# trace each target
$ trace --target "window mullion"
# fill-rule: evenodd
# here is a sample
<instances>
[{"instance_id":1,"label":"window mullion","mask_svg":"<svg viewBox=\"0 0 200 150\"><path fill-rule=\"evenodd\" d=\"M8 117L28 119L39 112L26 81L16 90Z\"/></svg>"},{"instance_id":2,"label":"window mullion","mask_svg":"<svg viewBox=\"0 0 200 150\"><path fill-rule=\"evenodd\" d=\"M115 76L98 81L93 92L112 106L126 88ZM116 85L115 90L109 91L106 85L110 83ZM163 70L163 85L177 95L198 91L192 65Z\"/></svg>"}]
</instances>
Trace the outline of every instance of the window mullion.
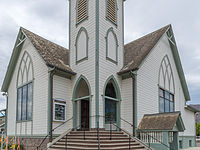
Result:
<instances>
[{"instance_id":1,"label":"window mullion","mask_svg":"<svg viewBox=\"0 0 200 150\"><path fill-rule=\"evenodd\" d=\"M22 113L23 107L22 109L23 103L23 86L21 89L21 116L20 120L22 120Z\"/></svg>"},{"instance_id":2,"label":"window mullion","mask_svg":"<svg viewBox=\"0 0 200 150\"><path fill-rule=\"evenodd\" d=\"M28 120L27 115L28 117L28 83L26 86L27 91L25 92L27 93L26 96L26 120Z\"/></svg>"}]
</instances>

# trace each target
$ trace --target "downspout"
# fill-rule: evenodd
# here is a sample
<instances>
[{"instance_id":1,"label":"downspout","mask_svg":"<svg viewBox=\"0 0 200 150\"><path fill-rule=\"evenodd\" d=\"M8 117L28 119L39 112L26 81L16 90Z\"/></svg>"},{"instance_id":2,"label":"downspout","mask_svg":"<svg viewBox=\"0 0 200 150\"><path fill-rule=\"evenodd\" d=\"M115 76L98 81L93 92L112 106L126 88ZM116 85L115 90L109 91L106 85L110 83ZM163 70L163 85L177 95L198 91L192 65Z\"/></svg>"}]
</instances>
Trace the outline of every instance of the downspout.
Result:
<instances>
[{"instance_id":1,"label":"downspout","mask_svg":"<svg viewBox=\"0 0 200 150\"><path fill-rule=\"evenodd\" d=\"M6 105L5 118L5 134L7 137L7 122L8 108L8 93L6 92L1 95L6 96Z\"/></svg>"},{"instance_id":2,"label":"downspout","mask_svg":"<svg viewBox=\"0 0 200 150\"><path fill-rule=\"evenodd\" d=\"M135 136L136 138L137 134L137 129L136 131L137 125L137 71L131 71L130 73L132 80L132 88L133 98L132 96L133 104L133 136Z\"/></svg>"},{"instance_id":3,"label":"downspout","mask_svg":"<svg viewBox=\"0 0 200 150\"><path fill-rule=\"evenodd\" d=\"M49 138L49 142L52 142L53 136L52 130L53 124L52 125L53 119L53 77L55 73L55 66L53 69L49 69L48 74L48 113L49 111L48 116L48 128Z\"/></svg>"}]
</instances>

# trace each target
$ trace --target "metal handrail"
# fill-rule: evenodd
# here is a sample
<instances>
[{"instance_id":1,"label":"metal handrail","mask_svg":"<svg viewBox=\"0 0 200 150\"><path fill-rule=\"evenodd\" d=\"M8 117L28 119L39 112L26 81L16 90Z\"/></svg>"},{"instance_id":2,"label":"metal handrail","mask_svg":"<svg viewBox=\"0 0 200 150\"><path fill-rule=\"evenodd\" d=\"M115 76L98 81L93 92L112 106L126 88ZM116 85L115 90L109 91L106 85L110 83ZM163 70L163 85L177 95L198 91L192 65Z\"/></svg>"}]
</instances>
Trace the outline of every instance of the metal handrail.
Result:
<instances>
[{"instance_id":1,"label":"metal handrail","mask_svg":"<svg viewBox=\"0 0 200 150\"><path fill-rule=\"evenodd\" d=\"M121 128L114 123L111 124L113 125L119 129L119 130L124 132L124 133L128 135L129 139L129 150L131 149L131 139L135 139L134 136L133 136L125 130ZM145 144L143 144L144 146L149 148L150 150L151 148L151 147ZM140 142L141 142L141 141L140 140Z\"/></svg>"},{"instance_id":2,"label":"metal handrail","mask_svg":"<svg viewBox=\"0 0 200 150\"><path fill-rule=\"evenodd\" d=\"M135 128L136 128L135 125L132 124L126 120L122 118L119 119L125 122L131 126Z\"/></svg>"},{"instance_id":3,"label":"metal handrail","mask_svg":"<svg viewBox=\"0 0 200 150\"><path fill-rule=\"evenodd\" d=\"M163 145L167 147L168 148L170 147L161 141L152 136L145 132L141 132L148 136L149 148L150 146L150 142L149 137L150 137L158 142ZM122 118L120 118L120 119L128 124L136 129L137 129L135 126L126 120ZM130 134L126 132L125 131L125 130L121 129L127 134ZM115 123L114 125L116 126Z\"/></svg>"},{"instance_id":4,"label":"metal handrail","mask_svg":"<svg viewBox=\"0 0 200 150\"><path fill-rule=\"evenodd\" d=\"M57 126L50 131L44 138L41 143L37 146L37 150L39 150L39 149L47 138L47 136L48 138L50 134L58 128L65 124L66 123L73 119L73 117L69 119Z\"/></svg>"},{"instance_id":5,"label":"metal handrail","mask_svg":"<svg viewBox=\"0 0 200 150\"><path fill-rule=\"evenodd\" d=\"M131 138L134 138L135 140L134 136L129 133L125 130L116 125L116 123L113 123L111 119L110 120L110 141L112 138L112 125L113 125L121 131L122 131L129 136L129 150L131 146L130 147ZM62 126L64 124L68 122L73 119L73 117L69 119L56 127L49 132L49 134L47 134L43 140L37 148L37 150L39 150L39 149L44 142L50 134L50 133L54 131L58 128ZM140 132L142 133L146 135L147 135L148 139L149 145L145 144L144 145L149 148L151 149L150 144L150 138L154 139L155 140L168 148L170 147L168 146L159 140L145 132ZM70 132L79 128L79 127L81 128L84 123L85 125L85 122L82 122L80 125L75 128L73 128L64 136L66 136L65 147L67 150L67 137L70 133ZM98 150L100 150L100 143L99 126L99 122L97 122L97 134L98 146ZM134 125L122 118L119 119L125 122L131 126L132 127L137 128ZM95 115L93 116L89 116L90 118L92 117L96 117L105 118L105 116ZM85 139L85 127L84 125L83 135L84 141ZM139 138L138 141L140 141Z\"/></svg>"}]
</instances>

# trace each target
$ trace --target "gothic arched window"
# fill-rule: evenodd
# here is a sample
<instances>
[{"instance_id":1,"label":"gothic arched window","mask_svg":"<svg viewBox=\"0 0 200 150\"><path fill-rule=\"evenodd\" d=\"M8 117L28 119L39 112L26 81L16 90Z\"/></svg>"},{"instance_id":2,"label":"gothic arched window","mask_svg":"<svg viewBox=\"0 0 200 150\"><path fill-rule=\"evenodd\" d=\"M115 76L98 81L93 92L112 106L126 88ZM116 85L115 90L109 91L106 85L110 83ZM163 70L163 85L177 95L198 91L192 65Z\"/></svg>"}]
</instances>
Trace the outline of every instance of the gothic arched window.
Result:
<instances>
[{"instance_id":1,"label":"gothic arched window","mask_svg":"<svg viewBox=\"0 0 200 150\"><path fill-rule=\"evenodd\" d=\"M77 10L76 9L77 13L77 24L78 24L83 21L88 17L88 0L77 0L77 2L76 6L77 4L76 8Z\"/></svg>"},{"instance_id":2,"label":"gothic arched window","mask_svg":"<svg viewBox=\"0 0 200 150\"><path fill-rule=\"evenodd\" d=\"M107 60L111 60L110 61L117 64L118 62L118 43L117 36L114 31L112 27L107 31L106 40L106 56Z\"/></svg>"},{"instance_id":3,"label":"gothic arched window","mask_svg":"<svg viewBox=\"0 0 200 150\"><path fill-rule=\"evenodd\" d=\"M107 0L106 14L106 18L116 25L117 23L117 4L116 0Z\"/></svg>"},{"instance_id":4,"label":"gothic arched window","mask_svg":"<svg viewBox=\"0 0 200 150\"><path fill-rule=\"evenodd\" d=\"M175 110L174 99L175 88L174 85L174 79L172 69L169 60L168 56L166 55L163 59L160 66L159 77L159 112L163 113L164 112L173 112Z\"/></svg>"},{"instance_id":5,"label":"gothic arched window","mask_svg":"<svg viewBox=\"0 0 200 150\"><path fill-rule=\"evenodd\" d=\"M76 64L77 64L82 61L88 58L88 34L85 28L82 27L79 31L77 36L76 39L76 45L75 43L76 49Z\"/></svg>"},{"instance_id":6,"label":"gothic arched window","mask_svg":"<svg viewBox=\"0 0 200 150\"><path fill-rule=\"evenodd\" d=\"M24 54L21 60L21 61L18 72L17 83L17 121L21 121L32 120L32 112L33 94L33 81L34 77L32 60L31 59L30 55L26 52L24 52Z\"/></svg>"}]
</instances>

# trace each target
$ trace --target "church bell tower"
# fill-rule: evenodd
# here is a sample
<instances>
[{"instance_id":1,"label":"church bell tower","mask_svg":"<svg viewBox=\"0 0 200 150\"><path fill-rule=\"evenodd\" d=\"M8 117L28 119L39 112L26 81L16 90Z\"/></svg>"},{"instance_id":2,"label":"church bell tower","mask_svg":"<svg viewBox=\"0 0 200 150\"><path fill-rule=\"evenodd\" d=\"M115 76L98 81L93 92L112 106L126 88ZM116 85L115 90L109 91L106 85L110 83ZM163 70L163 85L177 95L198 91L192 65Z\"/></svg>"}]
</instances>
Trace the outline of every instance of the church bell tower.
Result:
<instances>
[{"instance_id":1,"label":"church bell tower","mask_svg":"<svg viewBox=\"0 0 200 150\"><path fill-rule=\"evenodd\" d=\"M111 77L115 80L119 87L120 83L120 78L117 74L123 66L124 52L123 53L124 45L124 22L123 18L124 10L124 0L69 0L69 39L70 61L70 66L77 74L72 80L72 89L74 89L80 76L83 76L87 81L90 88L89 96L91 97L90 106L90 127L95 127L99 123L102 128L105 123L105 119L97 116L105 116L104 100L105 92L105 85L107 80ZM78 110L77 108L73 113L76 115ZM78 106L74 106L74 108Z\"/></svg>"}]
</instances>

